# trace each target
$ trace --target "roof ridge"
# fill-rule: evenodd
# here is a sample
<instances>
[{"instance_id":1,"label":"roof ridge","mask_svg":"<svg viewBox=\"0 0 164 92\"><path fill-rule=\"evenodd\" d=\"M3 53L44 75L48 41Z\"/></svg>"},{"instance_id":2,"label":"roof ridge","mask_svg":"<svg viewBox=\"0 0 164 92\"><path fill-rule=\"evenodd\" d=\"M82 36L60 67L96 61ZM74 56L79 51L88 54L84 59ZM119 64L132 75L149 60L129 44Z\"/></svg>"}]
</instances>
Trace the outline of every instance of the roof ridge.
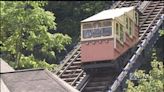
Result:
<instances>
[{"instance_id":1,"label":"roof ridge","mask_svg":"<svg viewBox=\"0 0 164 92\"><path fill-rule=\"evenodd\" d=\"M0 73L0 74L13 73L24 72L33 71L37 71L46 70L42 68L35 68L33 69L25 69L12 71L8 72L4 72Z\"/></svg>"},{"instance_id":2,"label":"roof ridge","mask_svg":"<svg viewBox=\"0 0 164 92\"><path fill-rule=\"evenodd\" d=\"M113 19L113 18L121 16L122 14L131 10L135 8L136 7L132 6L130 7L125 7L119 8L111 9L100 11L100 12L93 15L81 21L82 22L87 22L96 21L109 19Z\"/></svg>"}]
</instances>

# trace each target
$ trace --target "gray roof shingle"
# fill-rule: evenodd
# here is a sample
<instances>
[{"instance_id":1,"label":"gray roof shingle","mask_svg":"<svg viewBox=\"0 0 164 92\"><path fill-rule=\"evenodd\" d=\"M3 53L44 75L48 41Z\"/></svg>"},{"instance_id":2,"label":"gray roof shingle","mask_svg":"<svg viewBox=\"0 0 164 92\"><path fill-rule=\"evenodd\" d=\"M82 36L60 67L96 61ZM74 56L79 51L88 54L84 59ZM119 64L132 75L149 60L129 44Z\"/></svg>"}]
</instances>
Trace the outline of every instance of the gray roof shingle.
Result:
<instances>
[{"instance_id":1,"label":"gray roof shingle","mask_svg":"<svg viewBox=\"0 0 164 92\"><path fill-rule=\"evenodd\" d=\"M1 73L1 77L5 84L8 88L10 91L11 92L80 92L74 88L59 78L55 75L50 72L50 71L42 69L33 69L31 70L25 70L10 72L5 73Z\"/></svg>"}]
</instances>

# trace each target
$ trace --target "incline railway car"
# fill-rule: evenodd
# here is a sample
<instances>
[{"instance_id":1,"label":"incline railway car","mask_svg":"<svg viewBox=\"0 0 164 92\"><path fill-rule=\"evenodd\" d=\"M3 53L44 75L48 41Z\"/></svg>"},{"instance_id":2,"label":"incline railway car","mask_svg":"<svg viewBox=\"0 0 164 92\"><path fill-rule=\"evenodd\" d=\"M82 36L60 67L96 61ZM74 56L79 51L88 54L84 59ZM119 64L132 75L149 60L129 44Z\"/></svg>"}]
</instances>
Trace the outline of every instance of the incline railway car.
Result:
<instances>
[{"instance_id":1,"label":"incline railway car","mask_svg":"<svg viewBox=\"0 0 164 92\"><path fill-rule=\"evenodd\" d=\"M109 62L115 60L121 55L124 53L135 44L138 40L139 35L138 28L138 12L137 12L135 7L123 7L125 8L120 8L105 10L86 19L81 21L81 61L83 64L100 62L102 61Z\"/></svg>"}]
</instances>

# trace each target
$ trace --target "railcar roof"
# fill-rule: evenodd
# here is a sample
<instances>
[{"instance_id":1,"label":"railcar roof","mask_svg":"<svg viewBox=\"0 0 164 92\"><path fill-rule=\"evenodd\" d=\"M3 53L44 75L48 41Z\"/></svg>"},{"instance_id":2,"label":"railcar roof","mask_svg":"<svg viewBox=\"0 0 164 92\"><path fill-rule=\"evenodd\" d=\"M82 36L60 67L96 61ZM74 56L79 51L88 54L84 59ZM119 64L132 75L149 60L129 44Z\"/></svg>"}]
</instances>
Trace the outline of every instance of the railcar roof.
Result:
<instances>
[{"instance_id":1,"label":"railcar roof","mask_svg":"<svg viewBox=\"0 0 164 92\"><path fill-rule=\"evenodd\" d=\"M125 7L121 8L111 9L105 10L90 17L81 21L82 22L96 21L99 20L112 19L110 18L115 19L113 18L118 17L122 15L126 12L130 11L131 10L135 8L133 7Z\"/></svg>"}]
</instances>

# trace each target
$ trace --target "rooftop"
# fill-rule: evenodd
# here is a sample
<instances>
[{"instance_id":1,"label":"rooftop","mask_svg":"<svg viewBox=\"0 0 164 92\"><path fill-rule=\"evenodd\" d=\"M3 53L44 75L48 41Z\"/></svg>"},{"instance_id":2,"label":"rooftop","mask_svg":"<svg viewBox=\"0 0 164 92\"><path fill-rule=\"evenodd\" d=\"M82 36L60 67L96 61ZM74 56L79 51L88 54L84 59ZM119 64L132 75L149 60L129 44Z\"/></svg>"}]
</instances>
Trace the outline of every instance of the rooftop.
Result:
<instances>
[{"instance_id":1,"label":"rooftop","mask_svg":"<svg viewBox=\"0 0 164 92\"><path fill-rule=\"evenodd\" d=\"M116 17L118 17L122 15L126 12L130 11L131 10L135 8L133 7L122 7L124 8L119 8L113 9L105 10L90 17L81 21L82 22L96 21L100 20L111 19L111 18L114 19Z\"/></svg>"},{"instance_id":2,"label":"rooftop","mask_svg":"<svg viewBox=\"0 0 164 92\"><path fill-rule=\"evenodd\" d=\"M8 88L9 92L80 92L78 91L74 88L59 78L55 75L50 72L50 71L42 69L33 69L31 70L27 69L29 70L25 69L27 70L22 70L11 72L1 73L1 78L6 86ZM7 90L6 92L8 92Z\"/></svg>"},{"instance_id":3,"label":"rooftop","mask_svg":"<svg viewBox=\"0 0 164 92\"><path fill-rule=\"evenodd\" d=\"M80 92L74 88L67 83L61 79L56 75L47 70L43 69L31 69L19 70L15 70L9 66L6 62L1 59L0 63L1 63L0 71L1 69L0 76L0 84L1 82L0 91L3 92Z\"/></svg>"}]
</instances>

